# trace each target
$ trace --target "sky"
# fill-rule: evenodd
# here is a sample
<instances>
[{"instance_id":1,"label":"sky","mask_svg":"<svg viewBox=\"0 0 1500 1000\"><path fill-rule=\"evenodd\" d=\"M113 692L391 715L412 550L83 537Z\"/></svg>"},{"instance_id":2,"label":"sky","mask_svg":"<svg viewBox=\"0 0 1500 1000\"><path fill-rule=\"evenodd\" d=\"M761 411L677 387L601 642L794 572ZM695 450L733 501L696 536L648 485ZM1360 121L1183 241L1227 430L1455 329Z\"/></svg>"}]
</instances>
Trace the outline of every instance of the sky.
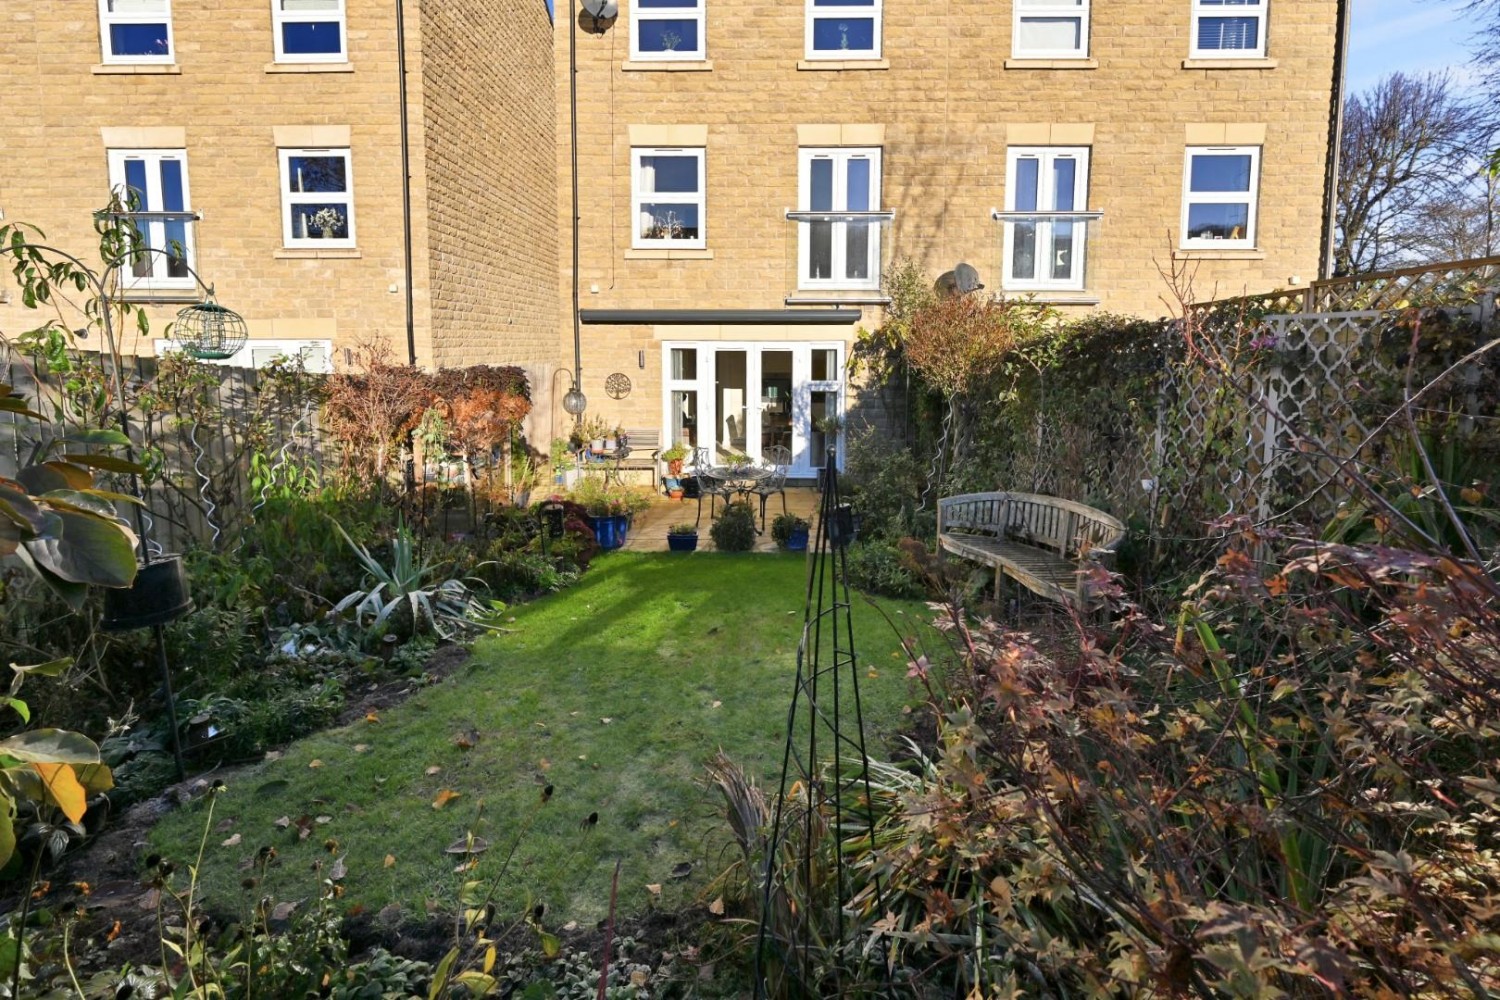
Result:
<instances>
[{"instance_id":1,"label":"sky","mask_svg":"<svg viewBox=\"0 0 1500 1000\"><path fill-rule=\"evenodd\" d=\"M1422 73L1449 68L1456 82L1467 86L1474 78L1474 71L1469 64L1470 52L1467 46L1469 32L1461 0L1353 0L1353 21L1351 30L1347 84L1350 94L1366 89L1390 72Z\"/></svg>"}]
</instances>

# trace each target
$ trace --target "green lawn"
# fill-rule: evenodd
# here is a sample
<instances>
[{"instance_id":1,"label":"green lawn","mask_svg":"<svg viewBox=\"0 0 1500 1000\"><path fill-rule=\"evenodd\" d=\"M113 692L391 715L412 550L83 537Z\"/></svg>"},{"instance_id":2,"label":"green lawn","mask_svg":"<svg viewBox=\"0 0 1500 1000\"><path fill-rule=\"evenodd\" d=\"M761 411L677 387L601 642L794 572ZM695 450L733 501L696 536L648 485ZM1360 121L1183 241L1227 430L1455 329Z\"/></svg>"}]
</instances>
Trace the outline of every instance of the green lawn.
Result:
<instances>
[{"instance_id":1,"label":"green lawn","mask_svg":"<svg viewBox=\"0 0 1500 1000\"><path fill-rule=\"evenodd\" d=\"M514 633L483 640L457 674L371 720L301 740L280 758L237 773L217 806L203 873L212 899L240 906L242 862L268 843L280 852L269 890L281 900L312 897L310 866L331 837L348 864L348 898L372 911L394 901L412 913L430 905L452 908L460 880L494 878L521 829L530 823L498 888L508 907L545 901L550 924L595 921L607 911L610 877L617 859L622 862L621 911L688 902L734 858L717 796L703 782L703 763L720 747L773 788L779 771L802 613L806 562L799 556L696 554L686 558L664 554L606 556L571 590L515 610ZM855 597L855 625L865 717L873 751L899 726L910 692L896 637L880 614ZM152 833L156 849L182 863L191 861L204 828L202 804L167 816ZM470 829L492 845L474 874L455 874L458 858L442 852ZM882 602L896 622L916 622L925 611L918 603ZM693 863L691 877L674 880L669 873L681 862ZM312 835L299 842L296 823L312 817ZM444 789L460 793L439 810L432 805ZM552 801L539 807L544 783L556 786ZM458 745L466 733L478 733L471 749ZM662 885L659 899L646 891L647 884ZM598 826L580 825L597 810Z\"/></svg>"}]
</instances>

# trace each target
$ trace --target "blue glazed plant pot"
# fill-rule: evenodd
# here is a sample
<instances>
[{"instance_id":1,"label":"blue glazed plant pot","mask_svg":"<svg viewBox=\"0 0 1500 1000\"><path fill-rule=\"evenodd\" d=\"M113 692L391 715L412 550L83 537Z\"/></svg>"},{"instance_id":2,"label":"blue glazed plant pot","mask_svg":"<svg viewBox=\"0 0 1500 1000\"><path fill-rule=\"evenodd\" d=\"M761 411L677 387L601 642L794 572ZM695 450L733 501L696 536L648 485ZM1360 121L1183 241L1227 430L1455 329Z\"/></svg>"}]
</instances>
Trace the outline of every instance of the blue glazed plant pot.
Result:
<instances>
[{"instance_id":1,"label":"blue glazed plant pot","mask_svg":"<svg viewBox=\"0 0 1500 1000\"><path fill-rule=\"evenodd\" d=\"M807 550L809 538L809 531L806 527L795 530L791 533L787 540L787 551L802 552Z\"/></svg>"},{"instance_id":2,"label":"blue glazed plant pot","mask_svg":"<svg viewBox=\"0 0 1500 1000\"><path fill-rule=\"evenodd\" d=\"M677 552L691 552L696 550L698 542L698 535L668 535L667 539L670 551Z\"/></svg>"},{"instance_id":3,"label":"blue glazed plant pot","mask_svg":"<svg viewBox=\"0 0 1500 1000\"><path fill-rule=\"evenodd\" d=\"M596 540L601 550L608 551L620 548L624 543L623 534L620 530L620 523L622 519L611 516L594 517L590 515L589 523L596 536Z\"/></svg>"}]
</instances>

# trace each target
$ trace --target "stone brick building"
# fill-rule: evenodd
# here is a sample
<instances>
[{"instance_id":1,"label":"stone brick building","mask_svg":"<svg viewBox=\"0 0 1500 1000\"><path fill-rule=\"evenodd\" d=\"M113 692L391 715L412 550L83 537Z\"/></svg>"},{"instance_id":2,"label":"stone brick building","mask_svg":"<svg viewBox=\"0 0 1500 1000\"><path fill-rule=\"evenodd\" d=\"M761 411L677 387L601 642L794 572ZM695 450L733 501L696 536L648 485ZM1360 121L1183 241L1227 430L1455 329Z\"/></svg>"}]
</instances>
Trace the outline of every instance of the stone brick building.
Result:
<instances>
[{"instance_id":1,"label":"stone brick building","mask_svg":"<svg viewBox=\"0 0 1500 1000\"><path fill-rule=\"evenodd\" d=\"M6 113L0 121L0 208L6 220L38 224L55 245L94 259L93 213L123 184L141 193L144 210L196 213L197 222L160 218L144 223L155 247L185 246L188 269L166 253L124 276L127 295L151 302L152 334L159 334L183 302L199 298L191 272L215 286L219 301L247 318L252 344L235 362L254 363L280 351L304 350L313 365L327 364L364 339L386 339L396 359L428 364L519 363L529 367L543 398L557 357L555 113L550 18L542 0L28 0L0 9L0 63L5 69ZM37 321L10 287L0 294L0 328L12 334ZM150 354L156 346L126 340L123 350ZM403 187L403 146L409 159L410 185Z\"/></svg>"},{"instance_id":2,"label":"stone brick building","mask_svg":"<svg viewBox=\"0 0 1500 1000\"><path fill-rule=\"evenodd\" d=\"M881 322L881 271L897 254L914 259L933 280L967 261L990 292L1036 296L1075 316L1094 309L1155 316L1167 313L1161 268L1188 265L1199 298L1291 287L1319 277L1327 215L1331 125L1338 98L1344 0L1020 0L935 4L906 0L809 0L728 4L709 0L621 0L618 18L576 19L582 384L592 412L629 427L662 428L665 440L759 455L775 444L791 447L798 473L811 473L828 442L818 422L850 404L842 368L857 327ZM568 45L575 23L560 4L556 21L560 298L572 295ZM559 329L563 356L571 355L573 328L565 308Z\"/></svg>"}]
</instances>

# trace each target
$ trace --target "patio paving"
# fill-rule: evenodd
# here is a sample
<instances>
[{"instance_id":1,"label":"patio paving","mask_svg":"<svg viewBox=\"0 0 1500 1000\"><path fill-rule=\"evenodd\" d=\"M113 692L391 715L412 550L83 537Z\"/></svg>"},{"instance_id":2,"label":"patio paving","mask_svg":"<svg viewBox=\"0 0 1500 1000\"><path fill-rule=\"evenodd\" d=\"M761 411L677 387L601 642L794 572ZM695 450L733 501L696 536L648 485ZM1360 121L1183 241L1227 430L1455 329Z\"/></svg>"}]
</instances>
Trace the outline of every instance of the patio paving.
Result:
<instances>
[{"instance_id":1,"label":"patio paving","mask_svg":"<svg viewBox=\"0 0 1500 1000\"><path fill-rule=\"evenodd\" d=\"M624 551L667 551L667 531L673 524L693 521L698 515L698 500L672 500L663 496L657 498L648 510L635 515ZM818 490L808 487L789 487L786 491L786 510L815 524L819 500ZM773 552L777 550L770 532L770 524L782 511L780 498L773 496L767 502L767 521L765 533L758 537L753 552ZM699 534L698 551L713 551L715 547L710 533L709 504L705 497L701 519L698 525ZM755 510L759 511L759 498L752 498ZM722 503L716 502L715 512L722 511Z\"/></svg>"}]
</instances>

